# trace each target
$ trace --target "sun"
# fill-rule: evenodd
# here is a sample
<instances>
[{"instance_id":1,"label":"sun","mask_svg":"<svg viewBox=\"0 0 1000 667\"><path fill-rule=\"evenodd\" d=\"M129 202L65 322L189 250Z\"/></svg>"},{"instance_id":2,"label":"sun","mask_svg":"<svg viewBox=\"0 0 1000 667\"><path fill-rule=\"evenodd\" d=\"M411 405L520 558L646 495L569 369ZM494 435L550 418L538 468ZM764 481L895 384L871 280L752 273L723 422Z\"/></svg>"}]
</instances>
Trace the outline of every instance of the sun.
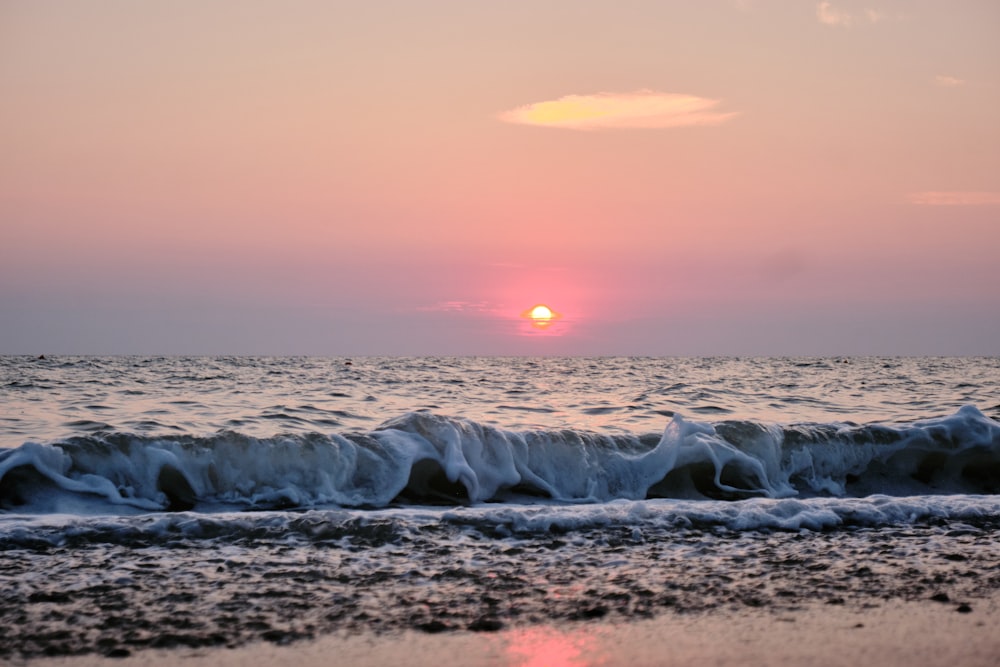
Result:
<instances>
[{"instance_id":1,"label":"sun","mask_svg":"<svg viewBox=\"0 0 1000 667\"><path fill-rule=\"evenodd\" d=\"M553 311L547 306L543 304L540 304L533 307L530 312L530 317L535 320L550 320L553 316Z\"/></svg>"},{"instance_id":2,"label":"sun","mask_svg":"<svg viewBox=\"0 0 1000 667\"><path fill-rule=\"evenodd\" d=\"M561 315L545 304L539 303L530 308L522 313L522 317L531 321L532 327L539 329L544 329L550 326L553 322L561 317Z\"/></svg>"}]
</instances>

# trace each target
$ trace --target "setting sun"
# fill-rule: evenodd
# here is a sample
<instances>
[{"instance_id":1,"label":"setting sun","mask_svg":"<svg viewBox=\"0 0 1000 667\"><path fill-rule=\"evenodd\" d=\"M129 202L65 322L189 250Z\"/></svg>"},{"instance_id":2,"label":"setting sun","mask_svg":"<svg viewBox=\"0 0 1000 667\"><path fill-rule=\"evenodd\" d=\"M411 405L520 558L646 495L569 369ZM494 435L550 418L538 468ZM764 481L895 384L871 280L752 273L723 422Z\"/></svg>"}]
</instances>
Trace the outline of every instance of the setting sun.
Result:
<instances>
[{"instance_id":1,"label":"setting sun","mask_svg":"<svg viewBox=\"0 0 1000 667\"><path fill-rule=\"evenodd\" d=\"M549 320L553 318L553 312L547 305L537 305L531 309L530 316L532 319L539 320Z\"/></svg>"},{"instance_id":2,"label":"setting sun","mask_svg":"<svg viewBox=\"0 0 1000 667\"><path fill-rule=\"evenodd\" d=\"M531 320L532 327L539 329L544 329L550 326L553 322L562 316L545 304L537 304L523 313L521 317Z\"/></svg>"}]
</instances>

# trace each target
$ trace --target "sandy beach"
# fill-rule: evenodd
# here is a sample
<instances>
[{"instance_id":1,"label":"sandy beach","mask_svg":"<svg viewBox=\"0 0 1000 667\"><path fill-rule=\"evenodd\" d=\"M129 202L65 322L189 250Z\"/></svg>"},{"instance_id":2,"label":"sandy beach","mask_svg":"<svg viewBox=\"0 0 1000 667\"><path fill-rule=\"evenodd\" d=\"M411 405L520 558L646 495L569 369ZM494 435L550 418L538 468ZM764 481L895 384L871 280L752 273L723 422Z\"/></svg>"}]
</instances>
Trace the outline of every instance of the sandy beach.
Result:
<instances>
[{"instance_id":1,"label":"sandy beach","mask_svg":"<svg viewBox=\"0 0 1000 667\"><path fill-rule=\"evenodd\" d=\"M412 631L382 634L332 635L284 646L257 643L234 649L148 650L120 659L94 656L31 660L18 663L38 667L82 667L90 665L114 665L122 667L165 667L169 665L243 667L284 664L312 667L328 665L446 667L529 667L664 666L697 664L701 667L734 665L841 666L864 664L889 666L930 667L952 664L964 667L994 667L1000 654L1000 638L995 629L1000 616L1000 594L988 598L959 601L892 601L863 608L814 603L787 613L764 610L726 611L698 614L666 614L650 620L623 622L586 621L507 628L498 632L449 632L434 634ZM963 603L972 611L958 611Z\"/></svg>"}]
</instances>

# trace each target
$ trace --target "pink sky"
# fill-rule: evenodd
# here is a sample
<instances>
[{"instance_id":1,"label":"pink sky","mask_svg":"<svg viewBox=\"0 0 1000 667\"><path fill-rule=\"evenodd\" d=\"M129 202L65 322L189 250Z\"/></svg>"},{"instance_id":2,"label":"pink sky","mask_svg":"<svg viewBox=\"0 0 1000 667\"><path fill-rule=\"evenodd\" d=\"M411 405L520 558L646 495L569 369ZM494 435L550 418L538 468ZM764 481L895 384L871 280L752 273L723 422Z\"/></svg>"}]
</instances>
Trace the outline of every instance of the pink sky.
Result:
<instances>
[{"instance_id":1,"label":"pink sky","mask_svg":"<svg viewBox=\"0 0 1000 667\"><path fill-rule=\"evenodd\" d=\"M7 0L0 13L0 353L523 354L1000 354L1000 4L992 1L881 1L527 2L99 2ZM520 313L544 302L562 315L550 328L532 328Z\"/></svg>"}]
</instances>

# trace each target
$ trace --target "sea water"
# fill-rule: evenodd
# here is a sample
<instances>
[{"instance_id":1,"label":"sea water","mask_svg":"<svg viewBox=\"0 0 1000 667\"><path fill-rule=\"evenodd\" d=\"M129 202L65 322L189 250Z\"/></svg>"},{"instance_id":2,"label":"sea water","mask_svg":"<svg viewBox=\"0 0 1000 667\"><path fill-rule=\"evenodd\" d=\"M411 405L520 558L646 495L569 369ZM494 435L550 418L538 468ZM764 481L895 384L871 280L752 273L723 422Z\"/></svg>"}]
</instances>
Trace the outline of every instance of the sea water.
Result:
<instances>
[{"instance_id":1,"label":"sea water","mask_svg":"<svg viewBox=\"0 0 1000 667\"><path fill-rule=\"evenodd\" d=\"M121 656L152 647L233 646L260 640L283 643L336 632L477 631L604 618L619 621L748 605L769 614L811 602L868 605L890 598L926 600L963 610L1000 587L1000 358L671 359L667 358L297 358L5 357L0 366L0 658L88 653Z\"/></svg>"}]
</instances>

